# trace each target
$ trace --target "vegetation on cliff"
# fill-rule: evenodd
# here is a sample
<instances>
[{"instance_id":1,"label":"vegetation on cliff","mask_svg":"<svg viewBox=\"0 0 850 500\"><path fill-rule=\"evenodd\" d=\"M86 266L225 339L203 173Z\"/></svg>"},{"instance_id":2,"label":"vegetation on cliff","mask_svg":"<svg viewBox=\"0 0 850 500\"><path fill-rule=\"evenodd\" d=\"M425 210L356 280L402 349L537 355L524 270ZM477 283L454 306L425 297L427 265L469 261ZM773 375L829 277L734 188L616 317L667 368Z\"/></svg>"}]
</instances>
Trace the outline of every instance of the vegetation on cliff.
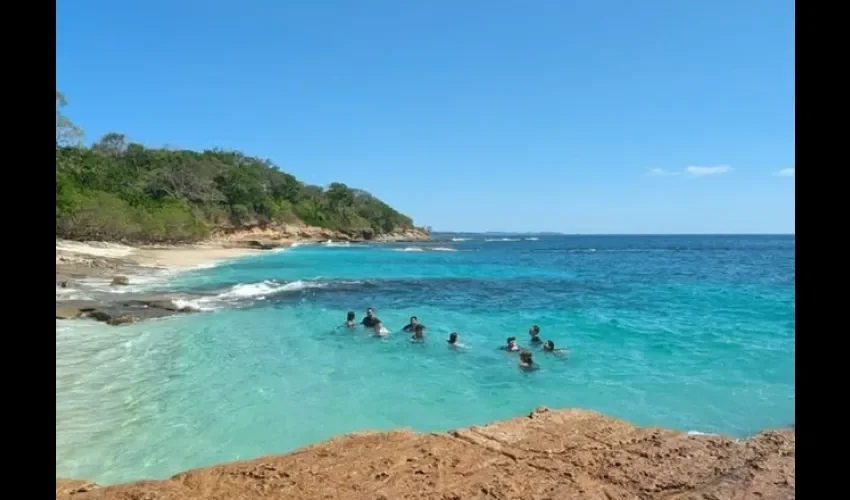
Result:
<instances>
[{"instance_id":1,"label":"vegetation on cliff","mask_svg":"<svg viewBox=\"0 0 850 500\"><path fill-rule=\"evenodd\" d=\"M129 142L123 134L109 133L90 147L81 145L82 131L61 113L66 101L58 90L56 96L56 236L62 238L154 242L188 242L200 240L216 229L298 222L343 232L365 238L412 228L412 220L363 190L353 189L341 183L332 183L326 188L306 184L279 169L269 161L247 156L237 151L207 150L202 152L161 148L156 149Z\"/></svg>"}]
</instances>

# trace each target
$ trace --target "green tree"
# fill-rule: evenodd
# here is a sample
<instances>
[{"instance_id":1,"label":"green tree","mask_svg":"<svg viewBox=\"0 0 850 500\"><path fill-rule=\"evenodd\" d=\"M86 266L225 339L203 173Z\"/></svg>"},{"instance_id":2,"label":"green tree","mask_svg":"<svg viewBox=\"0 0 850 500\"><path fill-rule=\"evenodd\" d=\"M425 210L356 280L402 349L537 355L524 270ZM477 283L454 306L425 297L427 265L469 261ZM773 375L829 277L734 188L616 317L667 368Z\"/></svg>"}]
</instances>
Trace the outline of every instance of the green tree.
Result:
<instances>
[{"instance_id":1,"label":"green tree","mask_svg":"<svg viewBox=\"0 0 850 500\"><path fill-rule=\"evenodd\" d=\"M212 229L299 222L364 236L374 235L413 227L413 221L366 192L337 182L330 184L327 189L305 184L289 174L282 171L270 161L248 156L241 152L216 149L201 152L171 148L149 148L129 141L122 133L108 133L88 149L80 144L82 133L61 111L65 104L64 97L57 90L56 207L56 235L68 238L158 242L187 242L203 239Z\"/></svg>"},{"instance_id":2,"label":"green tree","mask_svg":"<svg viewBox=\"0 0 850 500\"><path fill-rule=\"evenodd\" d=\"M78 127L66 116L62 114L62 109L68 104L63 94L57 90L56 93L56 146L61 147L75 145L80 143L83 137L83 131Z\"/></svg>"}]
</instances>

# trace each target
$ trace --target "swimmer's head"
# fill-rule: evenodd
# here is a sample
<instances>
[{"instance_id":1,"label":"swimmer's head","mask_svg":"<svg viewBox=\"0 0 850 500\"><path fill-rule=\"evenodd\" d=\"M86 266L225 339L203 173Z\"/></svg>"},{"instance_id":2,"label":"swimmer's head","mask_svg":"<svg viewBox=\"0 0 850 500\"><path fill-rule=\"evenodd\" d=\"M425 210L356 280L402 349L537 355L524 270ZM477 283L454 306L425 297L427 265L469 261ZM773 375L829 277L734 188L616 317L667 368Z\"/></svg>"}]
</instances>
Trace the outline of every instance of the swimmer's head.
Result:
<instances>
[{"instance_id":1,"label":"swimmer's head","mask_svg":"<svg viewBox=\"0 0 850 500\"><path fill-rule=\"evenodd\" d=\"M355 320L355 316L356 316L354 311L351 311L347 312L347 321L351 321Z\"/></svg>"},{"instance_id":2,"label":"swimmer's head","mask_svg":"<svg viewBox=\"0 0 850 500\"><path fill-rule=\"evenodd\" d=\"M554 351L555 345L553 341L549 340L548 340L544 342L543 349L545 351L550 351L548 352Z\"/></svg>"},{"instance_id":3,"label":"swimmer's head","mask_svg":"<svg viewBox=\"0 0 850 500\"><path fill-rule=\"evenodd\" d=\"M539 335L540 331L540 329L538 325L532 325L529 330L529 335L533 337L535 337Z\"/></svg>"},{"instance_id":4,"label":"swimmer's head","mask_svg":"<svg viewBox=\"0 0 850 500\"><path fill-rule=\"evenodd\" d=\"M451 332L448 339L448 343L453 344L457 343L458 338L458 334L455 332Z\"/></svg>"},{"instance_id":5,"label":"swimmer's head","mask_svg":"<svg viewBox=\"0 0 850 500\"><path fill-rule=\"evenodd\" d=\"M515 337L508 337L507 340L507 347L510 348L514 348L517 346L517 342Z\"/></svg>"},{"instance_id":6,"label":"swimmer's head","mask_svg":"<svg viewBox=\"0 0 850 500\"><path fill-rule=\"evenodd\" d=\"M366 309L366 316L370 317L374 316L374 311L372 307Z\"/></svg>"},{"instance_id":7,"label":"swimmer's head","mask_svg":"<svg viewBox=\"0 0 850 500\"><path fill-rule=\"evenodd\" d=\"M522 351L519 356L521 362L525 364L531 364L533 361L532 354L531 352L526 350L527 351Z\"/></svg>"},{"instance_id":8,"label":"swimmer's head","mask_svg":"<svg viewBox=\"0 0 850 500\"><path fill-rule=\"evenodd\" d=\"M383 324L380 320L376 322L373 327L375 331L380 332L383 328Z\"/></svg>"},{"instance_id":9,"label":"swimmer's head","mask_svg":"<svg viewBox=\"0 0 850 500\"><path fill-rule=\"evenodd\" d=\"M416 324L414 328L414 332L417 337L419 337L423 335L424 334L425 326L421 324Z\"/></svg>"},{"instance_id":10,"label":"swimmer's head","mask_svg":"<svg viewBox=\"0 0 850 500\"><path fill-rule=\"evenodd\" d=\"M410 324L412 325L416 325L418 322L418 318L415 316L411 316L409 320Z\"/></svg>"}]
</instances>

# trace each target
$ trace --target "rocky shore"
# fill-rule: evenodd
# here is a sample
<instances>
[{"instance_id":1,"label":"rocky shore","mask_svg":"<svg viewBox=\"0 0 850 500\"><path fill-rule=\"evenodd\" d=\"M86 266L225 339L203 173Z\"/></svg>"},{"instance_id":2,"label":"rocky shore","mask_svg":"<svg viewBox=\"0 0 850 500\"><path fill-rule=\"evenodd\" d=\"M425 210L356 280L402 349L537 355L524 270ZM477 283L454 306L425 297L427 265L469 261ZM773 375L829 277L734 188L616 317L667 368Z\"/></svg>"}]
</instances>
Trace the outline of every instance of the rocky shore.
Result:
<instances>
[{"instance_id":1,"label":"rocky shore","mask_svg":"<svg viewBox=\"0 0 850 500\"><path fill-rule=\"evenodd\" d=\"M265 250L287 247L297 242L350 242L379 241L383 242L426 241L431 237L425 230L415 229L384 235L375 235L362 232L354 234L301 225L253 228L219 232L207 241L193 245L153 246L134 247L111 243L57 242L56 259L56 319L90 318L112 325L121 325L158 317L195 312L195 309L180 305L184 295L123 293L99 293L96 298L83 300L61 292L79 288L82 282L99 283L102 289L125 292L127 287L135 284L134 280L155 270L186 268L258 253Z\"/></svg>"},{"instance_id":2,"label":"rocky shore","mask_svg":"<svg viewBox=\"0 0 850 500\"><path fill-rule=\"evenodd\" d=\"M793 429L763 432L749 439L740 441L721 436L691 435L658 428L638 428L626 422L583 410L552 411L541 408L524 417L443 433L420 434L407 431L350 434L287 454L187 471L168 479L102 487L87 481L56 479L56 499L70 500L262 499L376 499L391 500L414 499L601 499L795 499L795 435Z\"/></svg>"}]
</instances>

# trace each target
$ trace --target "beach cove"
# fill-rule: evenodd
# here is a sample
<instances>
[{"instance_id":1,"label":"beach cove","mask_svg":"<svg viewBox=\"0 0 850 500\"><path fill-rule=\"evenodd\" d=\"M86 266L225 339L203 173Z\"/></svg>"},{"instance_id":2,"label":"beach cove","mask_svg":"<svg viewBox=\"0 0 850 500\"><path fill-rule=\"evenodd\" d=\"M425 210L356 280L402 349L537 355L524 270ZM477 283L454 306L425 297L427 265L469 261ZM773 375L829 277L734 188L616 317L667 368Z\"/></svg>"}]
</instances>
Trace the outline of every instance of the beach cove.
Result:
<instances>
[{"instance_id":1,"label":"beach cove","mask_svg":"<svg viewBox=\"0 0 850 500\"><path fill-rule=\"evenodd\" d=\"M793 237L569 237L522 235L451 235L417 243L325 243L273 250L234 248L131 249L102 243L99 258L133 260L143 272L134 278L131 268L116 268L57 288L57 300L86 290L107 294L161 294L184 297L192 312L117 327L85 319L57 321L57 475L108 484L145 479L164 479L183 470L289 451L349 432L406 428L433 433L517 417L538 406L587 408L643 425L741 438L793 424ZM428 327L426 345L410 345L402 333L378 342L359 331L353 335L336 330L348 309L361 313L372 305L394 333L415 313ZM497 349L509 332L523 342L531 323L541 324L543 337L571 350L569 358L560 362L535 352L540 372L517 374L515 361ZM468 352L448 352L444 336L458 330ZM129 273L129 285L109 285L117 271ZM59 242L57 255L72 260L68 242ZM57 261L57 275L68 269Z\"/></svg>"}]
</instances>

